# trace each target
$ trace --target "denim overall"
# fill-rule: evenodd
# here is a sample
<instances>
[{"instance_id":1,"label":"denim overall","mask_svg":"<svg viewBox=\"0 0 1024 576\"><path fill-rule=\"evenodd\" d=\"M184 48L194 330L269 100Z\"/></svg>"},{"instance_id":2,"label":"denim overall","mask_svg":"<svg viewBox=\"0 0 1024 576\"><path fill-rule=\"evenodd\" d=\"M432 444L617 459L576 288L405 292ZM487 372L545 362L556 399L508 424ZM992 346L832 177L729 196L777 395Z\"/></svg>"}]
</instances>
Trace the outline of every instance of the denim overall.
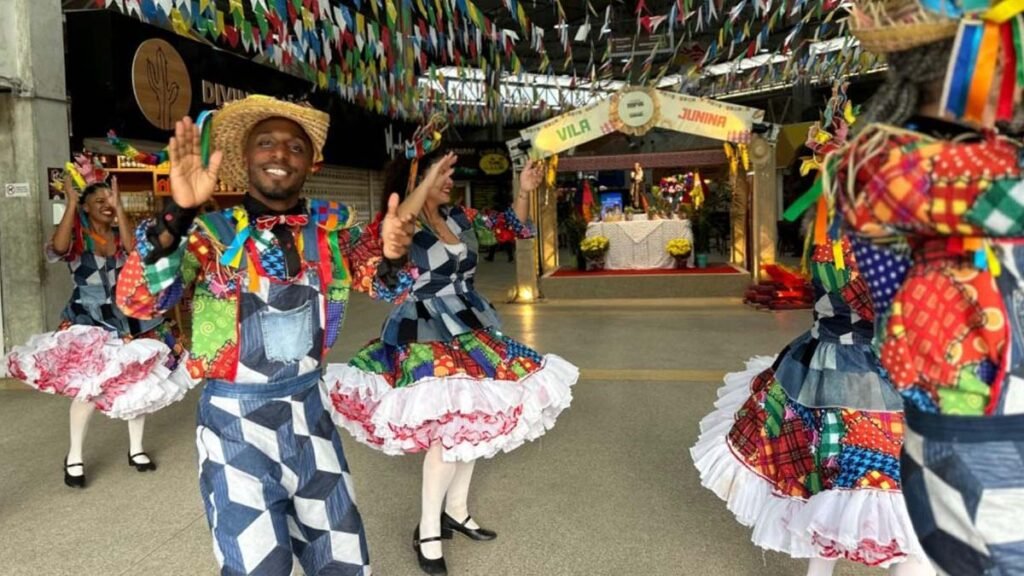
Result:
<instances>
[{"instance_id":1,"label":"denim overall","mask_svg":"<svg viewBox=\"0 0 1024 576\"><path fill-rule=\"evenodd\" d=\"M199 405L197 435L200 471L200 487L214 540L214 549L223 575L289 575L296 557L307 575L365 576L371 574L362 522L353 497L351 478L338 434L324 408L319 385L323 338L321 312L324 299L316 266L319 258L316 225L303 227L305 271L291 283L272 283L264 294L250 294L244 273L238 279L240 315L238 381L207 380ZM235 234L226 218L216 226L218 238L228 245ZM245 256L240 270L247 270Z\"/></svg>"}]
</instances>

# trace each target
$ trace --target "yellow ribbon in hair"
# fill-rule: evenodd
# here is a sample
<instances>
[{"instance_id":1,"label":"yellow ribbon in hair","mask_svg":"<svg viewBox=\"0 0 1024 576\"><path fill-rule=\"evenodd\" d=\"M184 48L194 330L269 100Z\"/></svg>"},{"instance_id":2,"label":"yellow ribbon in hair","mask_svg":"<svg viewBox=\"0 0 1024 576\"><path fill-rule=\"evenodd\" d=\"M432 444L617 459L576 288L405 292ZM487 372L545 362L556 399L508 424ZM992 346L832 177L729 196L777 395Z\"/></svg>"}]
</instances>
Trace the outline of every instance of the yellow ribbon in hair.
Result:
<instances>
[{"instance_id":1,"label":"yellow ribbon in hair","mask_svg":"<svg viewBox=\"0 0 1024 576\"><path fill-rule=\"evenodd\" d=\"M844 258L842 242L839 240L833 242L833 246L832 244L835 267L837 270L841 270L845 269L845 262Z\"/></svg>"},{"instance_id":2,"label":"yellow ribbon in hair","mask_svg":"<svg viewBox=\"0 0 1024 576\"><path fill-rule=\"evenodd\" d=\"M999 277L1001 274L1001 264L992 247L990 242L986 241L984 245L989 270L990 270L993 277Z\"/></svg>"},{"instance_id":3,"label":"yellow ribbon in hair","mask_svg":"<svg viewBox=\"0 0 1024 576\"><path fill-rule=\"evenodd\" d=\"M1024 0L1006 0L997 4L991 8L982 15L982 19L987 22L1001 24L1006 22L1024 11Z\"/></svg>"},{"instance_id":4,"label":"yellow ribbon in hair","mask_svg":"<svg viewBox=\"0 0 1024 576\"><path fill-rule=\"evenodd\" d=\"M78 171L74 163L68 161L65 165L65 171L67 171L72 178L75 185L77 185L80 190L84 190L87 185L84 179ZM70 191L65 191L65 194L70 193Z\"/></svg>"},{"instance_id":5,"label":"yellow ribbon in hair","mask_svg":"<svg viewBox=\"0 0 1024 576\"><path fill-rule=\"evenodd\" d=\"M811 157L812 158L804 158L801 163L800 170L799 169L800 176L806 176L812 171L819 170L821 169L821 165L815 158Z\"/></svg>"}]
</instances>

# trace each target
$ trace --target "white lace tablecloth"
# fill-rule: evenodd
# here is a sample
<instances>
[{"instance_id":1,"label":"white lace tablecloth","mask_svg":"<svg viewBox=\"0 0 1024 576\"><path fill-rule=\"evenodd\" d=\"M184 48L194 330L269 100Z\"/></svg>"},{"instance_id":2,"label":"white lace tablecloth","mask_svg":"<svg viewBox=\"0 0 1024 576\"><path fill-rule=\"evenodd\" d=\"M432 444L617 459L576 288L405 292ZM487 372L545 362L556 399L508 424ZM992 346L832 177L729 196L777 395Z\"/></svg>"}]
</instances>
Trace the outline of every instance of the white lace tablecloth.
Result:
<instances>
[{"instance_id":1,"label":"white lace tablecloth","mask_svg":"<svg viewBox=\"0 0 1024 576\"><path fill-rule=\"evenodd\" d=\"M689 220L634 220L615 222L596 222L588 224L586 237L603 236L609 238L609 249L606 256L605 265L607 269L641 269L674 268L674 259L666 252L666 246L670 240L681 237L689 240L693 245L693 234ZM687 263L691 268L694 264L694 255L692 251Z\"/></svg>"}]
</instances>

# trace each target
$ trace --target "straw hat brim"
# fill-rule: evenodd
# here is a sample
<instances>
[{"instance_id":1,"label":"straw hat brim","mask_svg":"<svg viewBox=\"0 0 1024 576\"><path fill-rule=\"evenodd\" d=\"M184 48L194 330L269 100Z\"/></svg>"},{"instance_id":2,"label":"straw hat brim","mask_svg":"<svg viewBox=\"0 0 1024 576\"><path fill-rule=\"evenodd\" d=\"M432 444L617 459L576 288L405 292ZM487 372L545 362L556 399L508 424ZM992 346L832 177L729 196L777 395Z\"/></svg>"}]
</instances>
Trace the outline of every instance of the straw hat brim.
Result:
<instances>
[{"instance_id":1,"label":"straw hat brim","mask_svg":"<svg viewBox=\"0 0 1024 576\"><path fill-rule=\"evenodd\" d=\"M959 22L955 20L944 20L940 21L918 22L879 27L863 28L851 27L851 32L859 41L862 48L867 51L877 54L885 54L904 51L955 37L958 30Z\"/></svg>"},{"instance_id":2,"label":"straw hat brim","mask_svg":"<svg viewBox=\"0 0 1024 576\"><path fill-rule=\"evenodd\" d=\"M262 121L273 118L284 118L295 122L305 131L313 146L313 162L318 163L323 161L322 150L326 141L330 118L328 114L310 106L286 102L265 96L254 95L226 104L212 116L212 136L214 148L224 153L219 173L220 179L230 187L239 190L246 190L249 186L245 160L245 151L248 137L251 130Z\"/></svg>"}]
</instances>

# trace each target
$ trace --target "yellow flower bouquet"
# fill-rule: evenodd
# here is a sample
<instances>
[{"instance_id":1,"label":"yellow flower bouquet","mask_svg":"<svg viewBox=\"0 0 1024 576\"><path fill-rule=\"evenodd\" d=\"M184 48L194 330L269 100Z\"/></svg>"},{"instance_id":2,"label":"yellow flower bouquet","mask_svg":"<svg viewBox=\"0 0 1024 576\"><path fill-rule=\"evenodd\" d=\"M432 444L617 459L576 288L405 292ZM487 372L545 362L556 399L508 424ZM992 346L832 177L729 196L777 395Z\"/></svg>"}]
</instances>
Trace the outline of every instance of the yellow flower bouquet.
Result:
<instances>
[{"instance_id":1,"label":"yellow flower bouquet","mask_svg":"<svg viewBox=\"0 0 1024 576\"><path fill-rule=\"evenodd\" d=\"M593 258L602 256L609 250L609 238L602 236L592 236L584 239L580 244L580 249L584 256L588 258Z\"/></svg>"},{"instance_id":2,"label":"yellow flower bouquet","mask_svg":"<svg viewBox=\"0 0 1024 576\"><path fill-rule=\"evenodd\" d=\"M692 243L686 238L679 237L671 240L666 244L666 249L669 254L674 257L684 257L689 256L692 251Z\"/></svg>"}]
</instances>

